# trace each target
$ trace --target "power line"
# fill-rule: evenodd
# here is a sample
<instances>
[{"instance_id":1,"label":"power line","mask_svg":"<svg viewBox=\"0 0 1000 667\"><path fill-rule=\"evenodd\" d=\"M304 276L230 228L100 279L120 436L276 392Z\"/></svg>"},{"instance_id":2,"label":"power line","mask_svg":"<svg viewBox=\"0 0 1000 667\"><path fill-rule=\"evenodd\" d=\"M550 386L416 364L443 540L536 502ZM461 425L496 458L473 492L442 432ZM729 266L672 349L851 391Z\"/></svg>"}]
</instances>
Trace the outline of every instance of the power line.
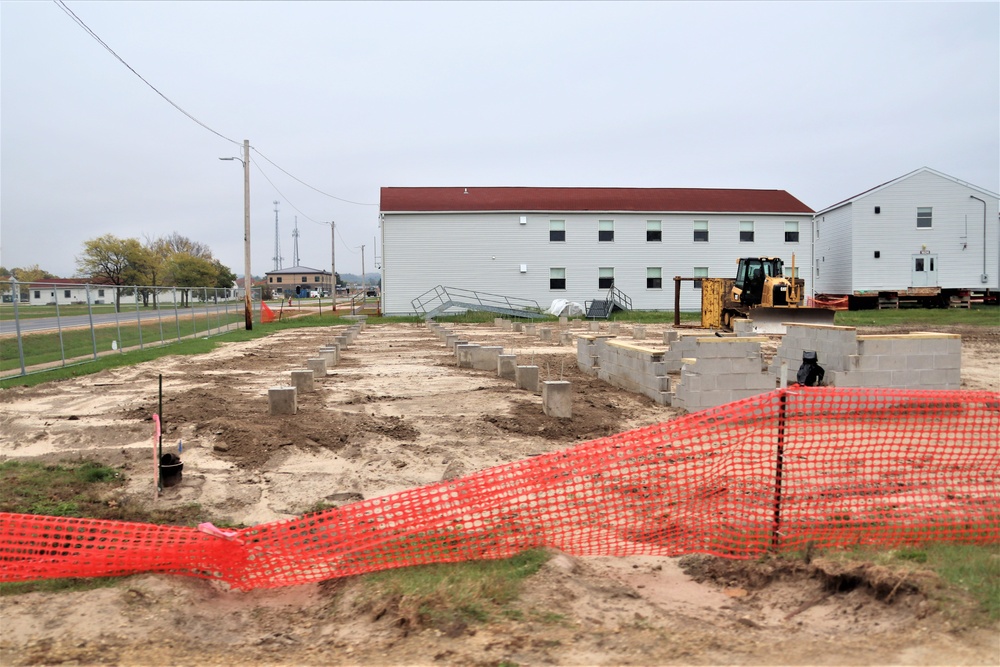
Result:
<instances>
[{"instance_id":1,"label":"power line","mask_svg":"<svg viewBox=\"0 0 1000 667\"><path fill-rule=\"evenodd\" d=\"M285 170L271 160L255 147L250 147L264 159L291 178L303 185L323 195L342 202L362 206L377 206L377 204L371 203L358 202L342 198L325 192L303 181Z\"/></svg>"},{"instance_id":2,"label":"power line","mask_svg":"<svg viewBox=\"0 0 1000 667\"><path fill-rule=\"evenodd\" d=\"M68 8L63 0L53 0L56 4L93 38L144 83L177 110L200 126L219 137L236 145L241 145L241 142L229 138L210 127L179 106L149 82L121 57L72 11Z\"/></svg>"}]
</instances>

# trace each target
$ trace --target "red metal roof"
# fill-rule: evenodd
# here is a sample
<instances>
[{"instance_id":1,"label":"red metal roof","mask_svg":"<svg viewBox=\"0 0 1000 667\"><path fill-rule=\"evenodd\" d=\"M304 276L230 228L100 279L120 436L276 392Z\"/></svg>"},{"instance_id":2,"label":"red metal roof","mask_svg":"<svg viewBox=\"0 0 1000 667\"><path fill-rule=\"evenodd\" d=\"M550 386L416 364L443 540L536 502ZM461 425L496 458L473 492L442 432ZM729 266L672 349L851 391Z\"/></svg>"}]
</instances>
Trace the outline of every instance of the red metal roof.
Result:
<instances>
[{"instance_id":1,"label":"red metal roof","mask_svg":"<svg viewBox=\"0 0 1000 667\"><path fill-rule=\"evenodd\" d=\"M604 188L558 187L382 187L379 210L386 212L544 211L551 212L596 211L762 213L787 213L810 214L814 211L784 190L681 188Z\"/></svg>"}]
</instances>

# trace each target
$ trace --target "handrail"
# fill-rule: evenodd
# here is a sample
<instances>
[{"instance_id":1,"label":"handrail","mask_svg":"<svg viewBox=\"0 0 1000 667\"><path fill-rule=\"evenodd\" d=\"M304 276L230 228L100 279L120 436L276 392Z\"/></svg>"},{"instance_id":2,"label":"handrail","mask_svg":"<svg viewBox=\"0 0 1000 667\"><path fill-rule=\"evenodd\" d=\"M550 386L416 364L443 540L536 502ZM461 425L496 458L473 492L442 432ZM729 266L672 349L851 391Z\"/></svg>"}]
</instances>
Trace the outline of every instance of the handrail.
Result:
<instances>
[{"instance_id":1,"label":"handrail","mask_svg":"<svg viewBox=\"0 0 1000 667\"><path fill-rule=\"evenodd\" d=\"M495 294L461 288L449 287L438 285L415 298L411 302L415 312L426 313L440 307L453 303L457 303L469 305L478 305L486 309L499 308L514 311L541 310L536 300Z\"/></svg>"}]
</instances>

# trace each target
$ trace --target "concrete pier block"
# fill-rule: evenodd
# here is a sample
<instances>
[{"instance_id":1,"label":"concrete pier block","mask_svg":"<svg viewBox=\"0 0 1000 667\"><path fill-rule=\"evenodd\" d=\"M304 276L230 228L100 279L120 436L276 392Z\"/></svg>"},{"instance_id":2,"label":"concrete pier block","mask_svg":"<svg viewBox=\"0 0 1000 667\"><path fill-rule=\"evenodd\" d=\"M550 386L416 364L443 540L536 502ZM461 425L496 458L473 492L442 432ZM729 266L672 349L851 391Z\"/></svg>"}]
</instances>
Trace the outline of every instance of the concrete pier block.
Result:
<instances>
[{"instance_id":1,"label":"concrete pier block","mask_svg":"<svg viewBox=\"0 0 1000 667\"><path fill-rule=\"evenodd\" d=\"M328 368L335 366L339 363L339 354L338 347L334 345L335 346L325 346L319 348L319 357L325 359Z\"/></svg>"},{"instance_id":2,"label":"concrete pier block","mask_svg":"<svg viewBox=\"0 0 1000 667\"><path fill-rule=\"evenodd\" d=\"M340 351L348 350L349 341L347 335L341 335L334 337L334 343L338 346Z\"/></svg>"},{"instance_id":3,"label":"concrete pier block","mask_svg":"<svg viewBox=\"0 0 1000 667\"><path fill-rule=\"evenodd\" d=\"M609 333L613 335L618 335L620 332L620 323L616 322L610 322L608 328Z\"/></svg>"},{"instance_id":4,"label":"concrete pier block","mask_svg":"<svg viewBox=\"0 0 1000 667\"><path fill-rule=\"evenodd\" d=\"M646 330L645 326L641 325L635 325L633 328L633 338L635 339L642 340L646 338Z\"/></svg>"},{"instance_id":5,"label":"concrete pier block","mask_svg":"<svg viewBox=\"0 0 1000 667\"><path fill-rule=\"evenodd\" d=\"M560 345L571 345L573 342L574 334L570 332L562 332L560 335Z\"/></svg>"},{"instance_id":6,"label":"concrete pier block","mask_svg":"<svg viewBox=\"0 0 1000 667\"><path fill-rule=\"evenodd\" d=\"M455 353L457 360L458 368L473 368L473 353L481 347L478 345L465 343L463 344L456 344L455 349Z\"/></svg>"},{"instance_id":7,"label":"concrete pier block","mask_svg":"<svg viewBox=\"0 0 1000 667\"><path fill-rule=\"evenodd\" d=\"M524 333L527 335L532 336L536 335L536 325L532 324L525 324L524 327Z\"/></svg>"},{"instance_id":8,"label":"concrete pier block","mask_svg":"<svg viewBox=\"0 0 1000 667\"><path fill-rule=\"evenodd\" d=\"M310 392L314 391L314 372L310 369L296 370L291 371L291 383L298 393Z\"/></svg>"},{"instance_id":9,"label":"concrete pier block","mask_svg":"<svg viewBox=\"0 0 1000 667\"><path fill-rule=\"evenodd\" d=\"M306 364L309 369L313 371L315 378L322 378L326 376L327 368L327 364L325 359L321 357L309 359L307 360Z\"/></svg>"},{"instance_id":10,"label":"concrete pier block","mask_svg":"<svg viewBox=\"0 0 1000 667\"><path fill-rule=\"evenodd\" d=\"M600 330L600 326L599 322L595 321L590 321L589 324L589 331L593 332L597 332Z\"/></svg>"},{"instance_id":11,"label":"concrete pier block","mask_svg":"<svg viewBox=\"0 0 1000 667\"><path fill-rule=\"evenodd\" d=\"M523 332L524 328L524 324L520 322L514 322L513 325L513 331L516 332Z\"/></svg>"},{"instance_id":12,"label":"concrete pier block","mask_svg":"<svg viewBox=\"0 0 1000 667\"><path fill-rule=\"evenodd\" d=\"M295 387L274 387L268 389L269 411L270 415L295 415L297 412L297 393Z\"/></svg>"},{"instance_id":13,"label":"concrete pier block","mask_svg":"<svg viewBox=\"0 0 1000 667\"><path fill-rule=\"evenodd\" d=\"M518 389L523 389L534 392L538 392L539 382L539 366L516 366L515 373L515 384Z\"/></svg>"},{"instance_id":14,"label":"concrete pier block","mask_svg":"<svg viewBox=\"0 0 1000 667\"><path fill-rule=\"evenodd\" d=\"M559 319L559 323L560 327L564 328L569 326L568 325L569 321L567 316L560 316Z\"/></svg>"},{"instance_id":15,"label":"concrete pier block","mask_svg":"<svg viewBox=\"0 0 1000 667\"><path fill-rule=\"evenodd\" d=\"M572 418L572 402L571 383L567 381L547 381L542 383L542 402L544 415L560 418Z\"/></svg>"},{"instance_id":16,"label":"concrete pier block","mask_svg":"<svg viewBox=\"0 0 1000 667\"><path fill-rule=\"evenodd\" d=\"M472 368L479 370L487 370L491 371L498 368L498 358L504 349L499 346L481 346L472 352L471 360Z\"/></svg>"},{"instance_id":17,"label":"concrete pier block","mask_svg":"<svg viewBox=\"0 0 1000 667\"><path fill-rule=\"evenodd\" d=\"M497 369L499 377L511 380L515 380L516 376L516 355L510 354L500 354L497 358Z\"/></svg>"},{"instance_id":18,"label":"concrete pier block","mask_svg":"<svg viewBox=\"0 0 1000 667\"><path fill-rule=\"evenodd\" d=\"M503 328L503 324L504 320L503 318L497 317L498 318L494 318L494 327L499 328Z\"/></svg>"},{"instance_id":19,"label":"concrete pier block","mask_svg":"<svg viewBox=\"0 0 1000 667\"><path fill-rule=\"evenodd\" d=\"M540 340L544 342L552 342L552 328L545 328L539 328L539 332L538 330Z\"/></svg>"},{"instance_id":20,"label":"concrete pier block","mask_svg":"<svg viewBox=\"0 0 1000 667\"><path fill-rule=\"evenodd\" d=\"M445 339L445 344L450 350L454 350L454 348L460 337L456 334L448 334Z\"/></svg>"},{"instance_id":21,"label":"concrete pier block","mask_svg":"<svg viewBox=\"0 0 1000 667\"><path fill-rule=\"evenodd\" d=\"M667 345L676 342L679 338L679 333L675 330L671 330L663 332L663 343Z\"/></svg>"}]
</instances>

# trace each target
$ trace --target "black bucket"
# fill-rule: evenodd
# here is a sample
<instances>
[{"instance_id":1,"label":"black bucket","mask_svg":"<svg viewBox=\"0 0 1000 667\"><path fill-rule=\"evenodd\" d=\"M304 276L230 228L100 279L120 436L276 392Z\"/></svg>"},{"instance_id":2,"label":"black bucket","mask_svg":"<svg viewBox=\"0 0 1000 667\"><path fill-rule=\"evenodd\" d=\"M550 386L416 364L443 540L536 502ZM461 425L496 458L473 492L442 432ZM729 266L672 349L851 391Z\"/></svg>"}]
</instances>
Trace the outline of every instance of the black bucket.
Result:
<instances>
[{"instance_id":1,"label":"black bucket","mask_svg":"<svg viewBox=\"0 0 1000 667\"><path fill-rule=\"evenodd\" d=\"M174 486L180 483L182 478L183 464L178 456L171 453L161 455L159 466L161 486L165 488Z\"/></svg>"}]
</instances>

